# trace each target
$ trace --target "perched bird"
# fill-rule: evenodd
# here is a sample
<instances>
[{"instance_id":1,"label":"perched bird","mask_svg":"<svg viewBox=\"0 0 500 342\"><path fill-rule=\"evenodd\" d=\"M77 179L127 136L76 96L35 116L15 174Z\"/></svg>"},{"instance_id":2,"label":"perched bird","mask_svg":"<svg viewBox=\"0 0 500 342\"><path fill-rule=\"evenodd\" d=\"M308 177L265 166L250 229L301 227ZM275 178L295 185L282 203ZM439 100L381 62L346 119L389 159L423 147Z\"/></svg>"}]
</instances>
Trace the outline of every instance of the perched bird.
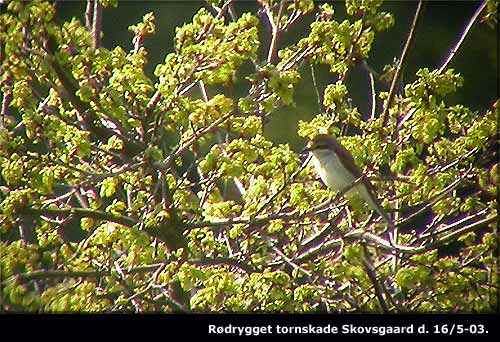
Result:
<instances>
[{"instance_id":1,"label":"perched bird","mask_svg":"<svg viewBox=\"0 0 500 342\"><path fill-rule=\"evenodd\" d=\"M320 177L327 187L334 191L339 192L344 191L351 186L361 177L357 184L346 192L346 195L351 196L357 194L388 223L391 228L394 225L391 219L383 209L375 194L374 189L369 181L362 173L355 163L354 159L351 154L330 135L323 134L319 134L310 141L304 151L312 153L312 161L316 170Z\"/></svg>"}]
</instances>

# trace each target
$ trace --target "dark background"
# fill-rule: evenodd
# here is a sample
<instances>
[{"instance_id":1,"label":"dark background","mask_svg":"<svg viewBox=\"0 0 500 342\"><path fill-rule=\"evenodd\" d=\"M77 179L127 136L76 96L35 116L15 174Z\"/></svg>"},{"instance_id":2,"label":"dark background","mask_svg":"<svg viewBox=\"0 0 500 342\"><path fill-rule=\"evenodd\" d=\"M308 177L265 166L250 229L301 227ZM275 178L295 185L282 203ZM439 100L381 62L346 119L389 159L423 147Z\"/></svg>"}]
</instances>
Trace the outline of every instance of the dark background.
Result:
<instances>
[{"instance_id":1,"label":"dark background","mask_svg":"<svg viewBox=\"0 0 500 342\"><path fill-rule=\"evenodd\" d=\"M191 21L193 15L202 7L207 5L204 1L187 0L181 1L166 0L160 1L127 1L121 0L117 8L104 8L103 16L104 47L111 49L118 45L127 51L132 49L132 34L127 27L141 21L144 14L154 11L157 28L157 34L146 37L144 44L148 51L149 62L146 68L147 74L154 79L153 72L157 64L163 62L165 55L173 51L173 41L176 27ZM479 17L449 66L459 72L464 77L464 86L446 98L448 104L462 104L481 113L488 109L498 97L498 52L497 27L493 29L481 23ZM406 84L414 81L416 70L426 67L431 70L439 67L445 59L479 5L480 1L428 1L425 7L422 20L418 26L414 43L409 53L402 80ZM276 143L290 143L293 149L299 150L304 142L296 135L298 120L309 120L319 112L315 91L312 86L310 69L305 63L301 70L302 78L296 89L295 100L297 106L276 110L265 130L266 136ZM368 63L378 72L400 55L410 29L417 5L417 1L386 1L381 9L393 13L396 21L392 28L376 35ZM353 104L362 114L368 115L370 103L369 79L365 70L359 67L350 71L346 81ZM280 38L280 48L294 43L309 34L309 24L315 19L313 14L305 17ZM58 16L61 21L77 17L83 24L86 1L72 1L58 3ZM259 50L260 60L264 62L269 43L269 30L266 18L260 16L261 22L259 29L262 40ZM336 82L336 77L328 72L328 67L319 64L315 70L321 92L327 84ZM244 96L250 84L243 78L253 71L251 65L243 65L239 73L241 77L236 85L236 96ZM236 14L240 15L245 12L257 13L257 1L241 0L235 3ZM347 17L343 1L332 1L335 12L334 19L340 22ZM387 91L386 86L376 82L376 92ZM215 94L220 90L212 87L209 91L209 95Z\"/></svg>"}]
</instances>

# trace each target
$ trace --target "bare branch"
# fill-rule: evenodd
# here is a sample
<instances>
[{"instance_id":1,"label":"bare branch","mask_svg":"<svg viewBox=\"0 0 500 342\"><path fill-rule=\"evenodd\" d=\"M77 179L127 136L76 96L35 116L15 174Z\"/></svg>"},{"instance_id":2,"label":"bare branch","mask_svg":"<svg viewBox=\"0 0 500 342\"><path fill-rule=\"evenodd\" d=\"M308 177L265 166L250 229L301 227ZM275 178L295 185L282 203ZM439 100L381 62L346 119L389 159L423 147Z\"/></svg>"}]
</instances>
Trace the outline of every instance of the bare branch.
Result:
<instances>
[{"instance_id":1,"label":"bare branch","mask_svg":"<svg viewBox=\"0 0 500 342\"><path fill-rule=\"evenodd\" d=\"M450 51L449 50L448 56L439 69L439 73L442 73L447 67L459 49L469 32L482 10L487 6L488 0L483 0L476 11L471 18L469 22L457 41Z\"/></svg>"},{"instance_id":2,"label":"bare branch","mask_svg":"<svg viewBox=\"0 0 500 342\"><path fill-rule=\"evenodd\" d=\"M376 270L370 259L370 253L367 248L365 244L363 244L363 248L364 252L361 258L362 264L365 271L369 278L372 283L375 293L383 313L389 313L390 311L389 307L384 297L384 292L387 292L382 288L382 284L379 281L377 277Z\"/></svg>"},{"instance_id":3,"label":"bare branch","mask_svg":"<svg viewBox=\"0 0 500 342\"><path fill-rule=\"evenodd\" d=\"M154 164L158 169L165 170L170 168L172 161L180 156L192 145L202 136L206 134L228 119L235 114L232 112L230 112L216 120L206 127L197 132L197 134L192 136L190 139L177 149L177 151L166 158L162 162Z\"/></svg>"},{"instance_id":4,"label":"bare branch","mask_svg":"<svg viewBox=\"0 0 500 342\"><path fill-rule=\"evenodd\" d=\"M281 192L294 181L297 175L301 172L302 172L309 162L311 158L311 156L309 156L303 163L295 173L291 175L290 179L285 179L281 188L272 195L256 212L260 213L261 212L270 204L274 202L274 201Z\"/></svg>"},{"instance_id":5,"label":"bare branch","mask_svg":"<svg viewBox=\"0 0 500 342\"><path fill-rule=\"evenodd\" d=\"M370 121L375 119L377 105L376 98L375 82L374 75L371 73L369 73L370 85L371 105Z\"/></svg>"},{"instance_id":6,"label":"bare branch","mask_svg":"<svg viewBox=\"0 0 500 342\"><path fill-rule=\"evenodd\" d=\"M3 94L3 98L1 112L1 117L0 128L6 128L7 120L7 116L9 105L13 97L13 95L12 91L8 90Z\"/></svg>"},{"instance_id":7,"label":"bare branch","mask_svg":"<svg viewBox=\"0 0 500 342\"><path fill-rule=\"evenodd\" d=\"M92 0L87 0L86 8L85 13L85 19L86 27L91 33L92 29L92 22L94 3L96 1Z\"/></svg>"},{"instance_id":8,"label":"bare branch","mask_svg":"<svg viewBox=\"0 0 500 342\"><path fill-rule=\"evenodd\" d=\"M308 271L296 264L293 260L289 258L281 251L275 245L270 239L266 239L267 244L286 264L290 266L294 269L301 272L303 274L309 278L311 278L312 274Z\"/></svg>"},{"instance_id":9,"label":"bare branch","mask_svg":"<svg viewBox=\"0 0 500 342\"><path fill-rule=\"evenodd\" d=\"M406 246L395 244L381 238L371 233L360 230L353 231L348 233L343 237L347 238L361 238L374 244L375 246L391 252L413 255L423 253L429 251L452 241L460 236L492 222L497 220L498 216L493 214L492 216L476 222L462 228L454 231L428 244L416 247ZM452 228L447 227L447 230Z\"/></svg>"},{"instance_id":10,"label":"bare branch","mask_svg":"<svg viewBox=\"0 0 500 342\"><path fill-rule=\"evenodd\" d=\"M206 257L204 258L187 260L187 262L196 265L227 265L238 268L242 270L247 273L254 273L258 271L252 266L244 261L229 257L214 257L212 258Z\"/></svg>"},{"instance_id":11,"label":"bare branch","mask_svg":"<svg viewBox=\"0 0 500 342\"><path fill-rule=\"evenodd\" d=\"M326 224L324 228L322 229L316 234L305 241L304 240L301 244L302 248L300 249L300 253L303 253L324 241L324 240L329 234L332 230L334 221L339 218L342 211L340 211L334 216L336 217L332 218L330 223Z\"/></svg>"},{"instance_id":12,"label":"bare branch","mask_svg":"<svg viewBox=\"0 0 500 342\"><path fill-rule=\"evenodd\" d=\"M272 63L275 58L276 58L279 38L279 33L281 32L280 23L283 7L286 0L281 0L280 3L278 13L276 17L274 17L272 11L266 3L264 6L265 12L272 29L271 32L272 36L268 52L267 63Z\"/></svg>"},{"instance_id":13,"label":"bare branch","mask_svg":"<svg viewBox=\"0 0 500 342\"><path fill-rule=\"evenodd\" d=\"M26 213L30 213L39 215L54 216L66 216L72 215L76 218L81 218L86 217L113 222L119 224L129 227L132 227L138 223L136 220L126 216L121 216L115 215L111 213L90 209L78 208L60 209L50 208L42 209L28 208L24 210Z\"/></svg>"},{"instance_id":14,"label":"bare branch","mask_svg":"<svg viewBox=\"0 0 500 342\"><path fill-rule=\"evenodd\" d=\"M4 284L11 281L17 281L25 282L33 280L47 279L68 278L94 278L106 276L110 275L109 271L80 271L58 270L51 270L41 269L23 273L15 274L1 282ZM130 269L131 270L124 270L124 274L136 274L147 273L155 271L163 265L163 263L154 264L146 265Z\"/></svg>"},{"instance_id":15,"label":"bare branch","mask_svg":"<svg viewBox=\"0 0 500 342\"><path fill-rule=\"evenodd\" d=\"M319 114L322 110L322 101L318 86L315 72L314 67L312 62L309 63L311 74L311 76L315 93L318 106L318 112Z\"/></svg>"},{"instance_id":16,"label":"bare branch","mask_svg":"<svg viewBox=\"0 0 500 342\"><path fill-rule=\"evenodd\" d=\"M396 88L400 78L404 63L405 63L410 48L413 42L415 37L415 33L417 25L422 17L422 13L424 5L424 1L420 0L418 5L410 31L406 42L404 47L397 67L391 85L389 93L387 98L382 116L383 118L383 123L386 124L388 119L389 111L395 96Z\"/></svg>"},{"instance_id":17,"label":"bare branch","mask_svg":"<svg viewBox=\"0 0 500 342\"><path fill-rule=\"evenodd\" d=\"M94 5L93 18L92 31L93 47L96 49L100 47L100 38L102 17L102 7L99 1L95 0L94 2L93 0Z\"/></svg>"}]
</instances>

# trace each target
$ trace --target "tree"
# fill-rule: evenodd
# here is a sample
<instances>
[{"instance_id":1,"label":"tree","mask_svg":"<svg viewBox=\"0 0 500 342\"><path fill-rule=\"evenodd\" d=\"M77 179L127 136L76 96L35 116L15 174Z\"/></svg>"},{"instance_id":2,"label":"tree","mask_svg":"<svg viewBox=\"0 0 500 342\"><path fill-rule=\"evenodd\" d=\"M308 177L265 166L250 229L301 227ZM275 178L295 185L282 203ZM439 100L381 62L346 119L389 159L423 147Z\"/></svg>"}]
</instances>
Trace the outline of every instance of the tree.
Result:
<instances>
[{"instance_id":1,"label":"tree","mask_svg":"<svg viewBox=\"0 0 500 342\"><path fill-rule=\"evenodd\" d=\"M448 66L464 39L459 39L440 68L420 68L413 82L403 83L401 76L423 11L420 2L401 57L378 74L367 62L376 36L393 25L395 16L381 10L382 1L345 2L348 19L339 22L335 14L341 3L318 5L309 0L257 1L259 13L236 14L233 1L207 1L188 23L177 28L173 50L149 77L145 71L148 53L142 43L157 30L153 13L145 14L142 22L131 26L134 49L102 48L100 23L103 6L115 6L114 1L87 1L85 25L77 19L58 23L56 5L46 1L26 2L8 1L0 17L2 48L1 83L3 98L0 137L0 194L2 305L5 310L80 311L161 311L410 312L492 312L498 305L498 242L496 198L498 181L497 128L498 101L478 113L461 104L447 104L447 96L463 85L463 78ZM273 144L263 132L275 110L294 106L295 87L310 71L319 109L312 120L300 122L297 135L308 139L320 132L336 135L374 183L385 208L395 218L396 230L388 230L386 224L356 201L343 201L342 193L333 195L317 178L311 166L286 144ZM371 79L371 113L361 113L349 98L348 75L355 67L364 69ZM495 2L482 2L460 38L464 38L479 18L496 28ZM280 41L296 23L313 14L315 18L303 38L280 48ZM333 80L323 89L315 77L315 68L326 64ZM265 46L258 30L262 22L269 26L269 44ZM259 49L265 50L265 58L259 58Z\"/></svg>"}]
</instances>

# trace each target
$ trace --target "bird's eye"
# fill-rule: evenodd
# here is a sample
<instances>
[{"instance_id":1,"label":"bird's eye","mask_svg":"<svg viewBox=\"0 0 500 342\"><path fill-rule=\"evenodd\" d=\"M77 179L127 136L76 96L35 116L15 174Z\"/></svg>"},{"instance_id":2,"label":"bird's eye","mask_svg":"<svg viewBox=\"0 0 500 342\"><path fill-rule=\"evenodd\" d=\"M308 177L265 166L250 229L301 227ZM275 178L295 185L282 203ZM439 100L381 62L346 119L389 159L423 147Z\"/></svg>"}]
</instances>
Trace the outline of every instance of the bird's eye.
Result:
<instances>
[{"instance_id":1,"label":"bird's eye","mask_svg":"<svg viewBox=\"0 0 500 342\"><path fill-rule=\"evenodd\" d=\"M316 147L316 149L328 149L328 146L325 144L317 144Z\"/></svg>"}]
</instances>

